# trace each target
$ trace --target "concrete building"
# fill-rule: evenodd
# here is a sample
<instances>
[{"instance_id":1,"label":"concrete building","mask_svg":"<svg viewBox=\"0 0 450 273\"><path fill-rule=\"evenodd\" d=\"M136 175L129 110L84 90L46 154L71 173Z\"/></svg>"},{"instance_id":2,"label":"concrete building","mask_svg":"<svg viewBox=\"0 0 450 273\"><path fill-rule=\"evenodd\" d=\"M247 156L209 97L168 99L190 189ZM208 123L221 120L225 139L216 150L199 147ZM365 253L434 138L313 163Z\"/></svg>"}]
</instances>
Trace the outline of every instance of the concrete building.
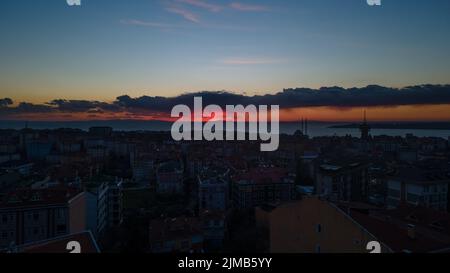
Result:
<instances>
[{"instance_id":1,"label":"concrete building","mask_svg":"<svg viewBox=\"0 0 450 273\"><path fill-rule=\"evenodd\" d=\"M369 165L366 161L354 158L348 159L342 158L338 160L330 160L332 161L325 160L320 163L316 174L316 191L318 195L328 198L331 200L352 201L366 201L368 197L368 191L369 177L368 173Z\"/></svg>"},{"instance_id":2,"label":"concrete building","mask_svg":"<svg viewBox=\"0 0 450 273\"><path fill-rule=\"evenodd\" d=\"M418 151L414 149L408 148L402 148L397 151L397 160L411 164L418 161Z\"/></svg>"},{"instance_id":3,"label":"concrete building","mask_svg":"<svg viewBox=\"0 0 450 273\"><path fill-rule=\"evenodd\" d=\"M177 194L182 193L184 188L183 181L184 178L183 173L183 164L179 161L171 161L161 164L158 168L156 174L157 192L161 194Z\"/></svg>"},{"instance_id":4,"label":"concrete building","mask_svg":"<svg viewBox=\"0 0 450 273\"><path fill-rule=\"evenodd\" d=\"M20 174L16 172L12 172L0 171L0 191L2 191L6 190L10 188L14 188L19 181L21 180L21 176Z\"/></svg>"},{"instance_id":5,"label":"concrete building","mask_svg":"<svg viewBox=\"0 0 450 273\"><path fill-rule=\"evenodd\" d=\"M98 207L98 199L96 194L89 192L85 191L80 193L71 199L70 199L68 203L69 209L69 230L71 234L74 234L82 232L87 231L91 232L94 237L97 238L97 231L98 219L97 215Z\"/></svg>"},{"instance_id":6,"label":"concrete building","mask_svg":"<svg viewBox=\"0 0 450 273\"><path fill-rule=\"evenodd\" d=\"M133 143L125 141L121 141L113 140L111 141L106 141L106 143L107 149L109 153L116 156L121 157L129 158L131 154L135 152L137 146Z\"/></svg>"},{"instance_id":7,"label":"concrete building","mask_svg":"<svg viewBox=\"0 0 450 273\"><path fill-rule=\"evenodd\" d=\"M226 216L225 212L221 211L210 211L206 210L206 211L201 212L200 217L202 224L202 228L204 236L204 245L206 250L209 251L221 250L223 245L226 234Z\"/></svg>"},{"instance_id":8,"label":"concrete building","mask_svg":"<svg viewBox=\"0 0 450 273\"><path fill-rule=\"evenodd\" d=\"M405 206L392 210L385 210L372 207L362 203L348 202L333 203L314 197L295 202L275 206L266 206L257 209L255 213L258 226L262 229L265 236L267 250L271 253L404 253L448 253L450 245L450 214L416 206Z\"/></svg>"},{"instance_id":9,"label":"concrete building","mask_svg":"<svg viewBox=\"0 0 450 273\"><path fill-rule=\"evenodd\" d=\"M170 219L170 218L151 221L149 225L149 236L150 252L155 253L171 253L175 252L190 253L194 252L199 253L203 252L204 246L204 237L201 223L198 218L191 218L184 217L180 218L176 218Z\"/></svg>"},{"instance_id":10,"label":"concrete building","mask_svg":"<svg viewBox=\"0 0 450 273\"><path fill-rule=\"evenodd\" d=\"M229 192L228 181L221 177L205 178L199 178L199 206L200 210L217 210L224 211L228 208Z\"/></svg>"},{"instance_id":11,"label":"concrete building","mask_svg":"<svg viewBox=\"0 0 450 273\"><path fill-rule=\"evenodd\" d=\"M154 167L154 162L155 160L153 156L148 155L141 156L137 156L136 157L134 153L130 156L130 161L132 169L134 181L140 183L145 183L149 184L151 179L155 174Z\"/></svg>"},{"instance_id":12,"label":"concrete building","mask_svg":"<svg viewBox=\"0 0 450 273\"><path fill-rule=\"evenodd\" d=\"M79 142L71 140L67 140L63 141L59 141L57 144L58 151L61 153L76 153L81 152L81 148L82 148L81 142Z\"/></svg>"},{"instance_id":13,"label":"concrete building","mask_svg":"<svg viewBox=\"0 0 450 273\"><path fill-rule=\"evenodd\" d=\"M413 205L419 205L438 210L447 210L448 202L448 197L450 178L447 172L438 171L440 172L421 169L418 167L403 167L398 170L396 174L387 179L387 205L391 208L397 208L401 203L405 203Z\"/></svg>"},{"instance_id":14,"label":"concrete building","mask_svg":"<svg viewBox=\"0 0 450 273\"><path fill-rule=\"evenodd\" d=\"M278 168L257 168L238 175L232 178L232 196L233 206L240 209L251 208L275 201L281 201L283 202L292 200L295 189L295 183L293 178L289 176L286 170Z\"/></svg>"},{"instance_id":15,"label":"concrete building","mask_svg":"<svg viewBox=\"0 0 450 273\"><path fill-rule=\"evenodd\" d=\"M7 142L9 141L13 142L12 141L11 139L6 140L2 140L6 142L0 142L0 154L13 154L17 153L17 148L16 144L10 143Z\"/></svg>"},{"instance_id":16,"label":"concrete building","mask_svg":"<svg viewBox=\"0 0 450 273\"><path fill-rule=\"evenodd\" d=\"M106 159L109 155L108 149L104 146L100 146L93 146L86 148L86 152L93 160L97 161L101 161Z\"/></svg>"},{"instance_id":17,"label":"concrete building","mask_svg":"<svg viewBox=\"0 0 450 273\"><path fill-rule=\"evenodd\" d=\"M3 170L9 172L16 172L24 176L29 176L31 173L34 166L34 163L22 160L18 160L16 161L12 161L0 165L0 170Z\"/></svg>"},{"instance_id":18,"label":"concrete building","mask_svg":"<svg viewBox=\"0 0 450 273\"><path fill-rule=\"evenodd\" d=\"M45 140L35 140L26 143L26 150L27 158L30 160L45 160L48 155L50 155L51 149L52 151L53 144L52 142Z\"/></svg>"},{"instance_id":19,"label":"concrete building","mask_svg":"<svg viewBox=\"0 0 450 273\"><path fill-rule=\"evenodd\" d=\"M7 162L15 161L19 161L21 159L21 155L18 153L0 153L0 164L9 163Z\"/></svg>"},{"instance_id":20,"label":"concrete building","mask_svg":"<svg viewBox=\"0 0 450 273\"><path fill-rule=\"evenodd\" d=\"M43 190L18 190L3 197L0 203L0 247L7 247L12 244L19 245L31 243L67 234L69 233L69 215L68 200L75 195L75 191L67 189L47 189Z\"/></svg>"},{"instance_id":21,"label":"concrete building","mask_svg":"<svg viewBox=\"0 0 450 273\"><path fill-rule=\"evenodd\" d=\"M97 188L98 194L98 222L97 231L99 235L111 228L119 226L121 222L122 218L122 206L121 199L122 186L123 180L119 179L112 181L107 179Z\"/></svg>"},{"instance_id":22,"label":"concrete building","mask_svg":"<svg viewBox=\"0 0 450 273\"><path fill-rule=\"evenodd\" d=\"M368 253L367 246L369 242L378 240L370 232L356 222L341 209L329 202L321 200L315 197L309 197L302 200L284 204L277 206L265 206L261 208L257 208L255 213L258 226L263 229L266 235L267 245L267 250L271 253ZM382 252L390 252L388 247L383 246Z\"/></svg>"},{"instance_id":23,"label":"concrete building","mask_svg":"<svg viewBox=\"0 0 450 273\"><path fill-rule=\"evenodd\" d=\"M113 129L110 127L92 127L90 128L89 129L89 134L93 136L102 137L108 137L112 135Z\"/></svg>"}]
</instances>

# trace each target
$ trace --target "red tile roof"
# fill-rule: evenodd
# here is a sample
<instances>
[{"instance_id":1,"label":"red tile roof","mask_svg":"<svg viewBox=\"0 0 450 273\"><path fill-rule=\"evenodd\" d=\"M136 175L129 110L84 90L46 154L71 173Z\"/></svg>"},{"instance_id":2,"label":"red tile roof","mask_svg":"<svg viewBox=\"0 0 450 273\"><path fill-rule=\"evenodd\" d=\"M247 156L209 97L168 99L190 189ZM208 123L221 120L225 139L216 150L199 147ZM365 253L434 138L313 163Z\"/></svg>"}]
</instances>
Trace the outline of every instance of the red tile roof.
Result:
<instances>
[{"instance_id":1,"label":"red tile roof","mask_svg":"<svg viewBox=\"0 0 450 273\"><path fill-rule=\"evenodd\" d=\"M415 225L433 229L440 232L445 234L450 235L450 215L449 213L432 209L423 207L412 206L403 204L399 208L392 210L388 210L383 212L385 215L405 221Z\"/></svg>"},{"instance_id":2,"label":"red tile roof","mask_svg":"<svg viewBox=\"0 0 450 273\"><path fill-rule=\"evenodd\" d=\"M408 230L388 221L384 221L378 218L372 217L372 216L355 211L351 211L350 216L373 235L382 243L386 245L395 252L401 252L408 251L418 253L426 253L440 250L450 248L450 242L445 240L439 240L426 234L420 233L417 229L415 238L411 238L408 234Z\"/></svg>"}]
</instances>

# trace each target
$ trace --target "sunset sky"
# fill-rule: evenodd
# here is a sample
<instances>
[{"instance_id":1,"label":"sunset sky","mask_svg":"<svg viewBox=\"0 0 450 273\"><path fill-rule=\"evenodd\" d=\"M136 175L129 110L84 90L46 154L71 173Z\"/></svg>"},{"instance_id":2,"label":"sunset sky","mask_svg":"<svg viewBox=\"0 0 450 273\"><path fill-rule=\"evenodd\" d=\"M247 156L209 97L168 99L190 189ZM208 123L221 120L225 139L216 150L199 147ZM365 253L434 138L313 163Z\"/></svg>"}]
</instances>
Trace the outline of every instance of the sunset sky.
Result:
<instances>
[{"instance_id":1,"label":"sunset sky","mask_svg":"<svg viewBox=\"0 0 450 273\"><path fill-rule=\"evenodd\" d=\"M409 86L450 84L450 0L382 0L382 7L369 7L365 0L161 0L82 0L81 7L69 7L64 0L3 0L0 12L0 119L61 120L106 119L166 119L171 109L154 109L150 107L161 96L177 102L177 96L205 91L226 91L231 94L243 95L242 100L250 102L253 96L275 95L288 88L310 88L315 92L300 92L296 99L308 98L311 103L281 104L281 120L296 120L303 115L315 120L349 121L361 119L363 110L367 109L371 120L450 120L450 87L441 88L409 89L407 94L397 95L397 91ZM374 103L364 99L370 96L373 101L373 88L354 90L351 96L347 96L347 88L363 88L369 85L385 86L393 89L376 93L393 97L396 103L389 103L384 100ZM341 86L346 89L331 92L326 98L310 99L325 87ZM344 100L362 99L361 103L347 103L340 101L344 93ZM272 96L270 103L276 103L278 96ZM117 99L124 96L131 97L128 101ZM423 100L427 91L432 98Z\"/></svg>"}]
</instances>

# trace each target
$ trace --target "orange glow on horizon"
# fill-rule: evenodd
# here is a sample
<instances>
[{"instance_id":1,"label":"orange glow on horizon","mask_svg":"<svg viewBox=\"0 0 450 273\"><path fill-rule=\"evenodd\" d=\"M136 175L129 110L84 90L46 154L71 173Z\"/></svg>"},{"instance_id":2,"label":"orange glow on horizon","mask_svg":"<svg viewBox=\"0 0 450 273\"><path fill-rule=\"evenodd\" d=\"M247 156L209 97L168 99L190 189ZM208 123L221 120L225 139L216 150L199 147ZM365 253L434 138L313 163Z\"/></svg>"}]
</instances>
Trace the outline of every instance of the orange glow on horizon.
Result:
<instances>
[{"instance_id":1,"label":"orange glow on horizon","mask_svg":"<svg viewBox=\"0 0 450 273\"><path fill-rule=\"evenodd\" d=\"M450 105L409 105L407 106L385 107L356 107L348 108L326 107L308 107L285 109L280 109L280 121L285 122L294 122L298 121L302 118L307 118L312 121L347 122L353 122L362 120L364 110L367 110L367 116L370 122L405 121L450 121ZM18 114L4 118L6 120L48 121L68 121L123 120L165 121L172 122L179 118L170 118L170 113L137 113L119 112L117 113L111 112L93 114L87 113L42 113ZM204 117L204 121L209 120Z\"/></svg>"},{"instance_id":2,"label":"orange glow on horizon","mask_svg":"<svg viewBox=\"0 0 450 273\"><path fill-rule=\"evenodd\" d=\"M293 109L282 109L280 112L280 120L285 121L297 121L303 117L316 121L346 122L359 121L363 120L363 114L364 110L367 110L367 116L370 121L377 121L381 122L394 121L450 121L450 105L406 105L407 106L384 107L386 106L370 107L356 107L348 108L326 107L295 108Z\"/></svg>"}]
</instances>

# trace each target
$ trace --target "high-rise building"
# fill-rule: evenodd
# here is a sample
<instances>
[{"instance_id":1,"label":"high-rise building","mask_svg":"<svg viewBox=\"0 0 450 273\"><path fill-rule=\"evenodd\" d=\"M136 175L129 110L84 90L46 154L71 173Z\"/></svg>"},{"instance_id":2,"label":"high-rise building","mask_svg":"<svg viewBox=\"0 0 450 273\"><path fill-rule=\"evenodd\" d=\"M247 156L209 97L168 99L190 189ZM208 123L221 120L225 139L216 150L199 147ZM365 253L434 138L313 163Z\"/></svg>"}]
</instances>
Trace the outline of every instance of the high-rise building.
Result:
<instances>
[{"instance_id":1,"label":"high-rise building","mask_svg":"<svg viewBox=\"0 0 450 273\"><path fill-rule=\"evenodd\" d=\"M226 180L221 177L203 178L199 177L199 202L200 210L217 210L224 211L227 209L228 197L228 184Z\"/></svg>"},{"instance_id":2,"label":"high-rise building","mask_svg":"<svg viewBox=\"0 0 450 273\"><path fill-rule=\"evenodd\" d=\"M69 233L69 210L68 201L77 194L75 190L62 188L56 189L18 190L5 195L0 201L0 248L4 248L13 245L21 245L41 241L60 236L65 235Z\"/></svg>"},{"instance_id":3,"label":"high-rise building","mask_svg":"<svg viewBox=\"0 0 450 273\"><path fill-rule=\"evenodd\" d=\"M101 234L110 228L119 226L122 219L121 195L123 180L117 179L114 181L106 180L102 183L98 189L98 203L97 207L98 211L98 233Z\"/></svg>"},{"instance_id":4,"label":"high-rise building","mask_svg":"<svg viewBox=\"0 0 450 273\"><path fill-rule=\"evenodd\" d=\"M389 208L396 208L402 204L417 205L443 211L447 210L448 198L448 186L450 182L450 178L445 171L431 171L427 169L422 169L418 167L413 167L407 166L401 168L392 176L388 177L387 184L388 193L387 196L387 204Z\"/></svg>"},{"instance_id":5,"label":"high-rise building","mask_svg":"<svg viewBox=\"0 0 450 273\"><path fill-rule=\"evenodd\" d=\"M367 161L362 158L349 158L342 157L333 160L325 159L319 162L316 178L316 192L321 196L327 197L331 200L350 201L366 201L368 197L369 173L368 174L369 166Z\"/></svg>"}]
</instances>

